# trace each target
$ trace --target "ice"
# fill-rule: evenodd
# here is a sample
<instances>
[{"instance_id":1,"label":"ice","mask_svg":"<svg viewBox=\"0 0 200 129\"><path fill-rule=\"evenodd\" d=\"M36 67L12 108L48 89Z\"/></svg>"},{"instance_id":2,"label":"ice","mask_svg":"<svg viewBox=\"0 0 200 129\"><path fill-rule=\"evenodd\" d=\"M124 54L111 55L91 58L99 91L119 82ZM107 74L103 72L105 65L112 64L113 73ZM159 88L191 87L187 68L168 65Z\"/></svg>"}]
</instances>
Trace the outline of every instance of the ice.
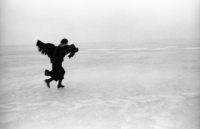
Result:
<instances>
[{"instance_id":1,"label":"ice","mask_svg":"<svg viewBox=\"0 0 200 129\"><path fill-rule=\"evenodd\" d=\"M41 55L37 50L35 46L19 46L11 47L1 47L0 56L1 56L0 79L0 128L5 129L199 129L200 113L200 103L199 99L200 87L200 57L199 59L200 52L198 47L176 48L172 47L160 48L118 49L86 49L82 50L70 60L66 58L63 65L66 71L65 79L63 83L66 87L63 89L56 89L57 83L53 82L50 89L45 86L44 79L44 69L50 69L51 65L47 56Z\"/></svg>"}]
</instances>

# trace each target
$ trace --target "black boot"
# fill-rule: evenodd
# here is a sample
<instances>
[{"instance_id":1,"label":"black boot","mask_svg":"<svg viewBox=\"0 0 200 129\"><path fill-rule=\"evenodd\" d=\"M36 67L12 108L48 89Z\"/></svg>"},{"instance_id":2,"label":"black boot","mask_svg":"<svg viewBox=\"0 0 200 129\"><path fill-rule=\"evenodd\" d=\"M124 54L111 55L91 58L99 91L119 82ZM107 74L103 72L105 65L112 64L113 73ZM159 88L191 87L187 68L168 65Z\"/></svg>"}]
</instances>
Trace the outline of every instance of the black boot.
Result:
<instances>
[{"instance_id":1,"label":"black boot","mask_svg":"<svg viewBox=\"0 0 200 129\"><path fill-rule=\"evenodd\" d=\"M50 88L50 80L48 79L46 79L44 80L48 88Z\"/></svg>"},{"instance_id":2,"label":"black boot","mask_svg":"<svg viewBox=\"0 0 200 129\"><path fill-rule=\"evenodd\" d=\"M62 85L62 80L59 80L57 88L64 88L66 86Z\"/></svg>"},{"instance_id":3,"label":"black boot","mask_svg":"<svg viewBox=\"0 0 200 129\"><path fill-rule=\"evenodd\" d=\"M62 85L58 85L57 88L64 88L66 86Z\"/></svg>"}]
</instances>

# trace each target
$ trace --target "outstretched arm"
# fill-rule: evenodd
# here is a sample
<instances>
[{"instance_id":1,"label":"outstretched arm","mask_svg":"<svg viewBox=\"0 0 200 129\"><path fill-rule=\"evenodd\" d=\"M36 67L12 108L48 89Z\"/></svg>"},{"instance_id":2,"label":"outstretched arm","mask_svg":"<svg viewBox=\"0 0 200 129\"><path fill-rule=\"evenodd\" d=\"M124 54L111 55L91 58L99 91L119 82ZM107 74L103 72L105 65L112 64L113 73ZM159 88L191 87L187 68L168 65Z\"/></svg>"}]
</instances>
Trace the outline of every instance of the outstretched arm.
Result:
<instances>
[{"instance_id":1,"label":"outstretched arm","mask_svg":"<svg viewBox=\"0 0 200 129\"><path fill-rule=\"evenodd\" d=\"M79 49L77 47L76 48L74 44L70 45L67 45L63 47L64 56L65 55L69 54L68 57L70 58L74 56L76 52L78 52Z\"/></svg>"},{"instance_id":2,"label":"outstretched arm","mask_svg":"<svg viewBox=\"0 0 200 129\"><path fill-rule=\"evenodd\" d=\"M50 58L52 56L55 49L55 46L53 44L49 43L43 43L42 41L38 40L36 44L37 48L38 46L38 51L45 55L48 55Z\"/></svg>"},{"instance_id":3,"label":"outstretched arm","mask_svg":"<svg viewBox=\"0 0 200 129\"><path fill-rule=\"evenodd\" d=\"M76 47L75 46L73 43L71 46L70 54L67 56L70 58L74 56L77 51L78 53L79 49Z\"/></svg>"}]
</instances>

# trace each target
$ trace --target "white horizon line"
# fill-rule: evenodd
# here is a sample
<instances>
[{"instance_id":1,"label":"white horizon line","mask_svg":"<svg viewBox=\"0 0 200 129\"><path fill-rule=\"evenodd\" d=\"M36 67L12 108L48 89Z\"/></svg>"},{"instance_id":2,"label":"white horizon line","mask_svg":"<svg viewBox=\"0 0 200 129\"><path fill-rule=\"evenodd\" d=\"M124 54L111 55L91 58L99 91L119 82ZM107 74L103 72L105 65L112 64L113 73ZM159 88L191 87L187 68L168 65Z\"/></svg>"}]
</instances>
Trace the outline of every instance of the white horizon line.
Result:
<instances>
[{"instance_id":1,"label":"white horizon line","mask_svg":"<svg viewBox=\"0 0 200 129\"><path fill-rule=\"evenodd\" d=\"M148 50L171 50L175 49L173 50L179 49L192 50L196 50L200 49L200 47L159 47L157 48L121 48L123 49L117 48L93 48L89 49L91 48L87 49L87 48L84 50L89 50L94 51L92 50L103 51L109 51L107 50L114 51L133 51Z\"/></svg>"}]
</instances>

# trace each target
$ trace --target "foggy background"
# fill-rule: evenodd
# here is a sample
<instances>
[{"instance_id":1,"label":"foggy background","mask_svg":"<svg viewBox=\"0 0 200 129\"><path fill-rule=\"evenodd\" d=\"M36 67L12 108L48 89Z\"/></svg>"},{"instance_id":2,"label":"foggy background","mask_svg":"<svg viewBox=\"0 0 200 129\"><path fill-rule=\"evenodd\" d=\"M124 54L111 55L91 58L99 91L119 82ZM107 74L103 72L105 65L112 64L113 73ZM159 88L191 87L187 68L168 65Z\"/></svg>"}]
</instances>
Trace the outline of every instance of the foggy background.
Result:
<instances>
[{"instance_id":1,"label":"foggy background","mask_svg":"<svg viewBox=\"0 0 200 129\"><path fill-rule=\"evenodd\" d=\"M0 115L0 128L5 129L119 129L199 129L200 125L200 57L200 12L199 8L200 4L199 0L1 0L0 3ZM68 38L70 44L73 43L81 50L71 59L66 58L62 65L66 72L65 77L62 83L66 87L62 89L57 89L57 82L51 82L51 88L47 88L43 80L49 78L43 75L45 69L51 70L51 64L48 57L40 54L35 46L38 39L44 42L59 44L62 38Z\"/></svg>"},{"instance_id":2,"label":"foggy background","mask_svg":"<svg viewBox=\"0 0 200 129\"><path fill-rule=\"evenodd\" d=\"M200 19L199 0L1 0L0 5L0 26L1 30L0 41L1 41L0 45L35 45L36 40L39 39L45 42L59 43L61 39L65 37L69 39L70 43L74 43L81 48L103 48L152 47L160 47L173 46L174 41L179 45L194 45L199 38L200 30L199 21Z\"/></svg>"}]
</instances>

